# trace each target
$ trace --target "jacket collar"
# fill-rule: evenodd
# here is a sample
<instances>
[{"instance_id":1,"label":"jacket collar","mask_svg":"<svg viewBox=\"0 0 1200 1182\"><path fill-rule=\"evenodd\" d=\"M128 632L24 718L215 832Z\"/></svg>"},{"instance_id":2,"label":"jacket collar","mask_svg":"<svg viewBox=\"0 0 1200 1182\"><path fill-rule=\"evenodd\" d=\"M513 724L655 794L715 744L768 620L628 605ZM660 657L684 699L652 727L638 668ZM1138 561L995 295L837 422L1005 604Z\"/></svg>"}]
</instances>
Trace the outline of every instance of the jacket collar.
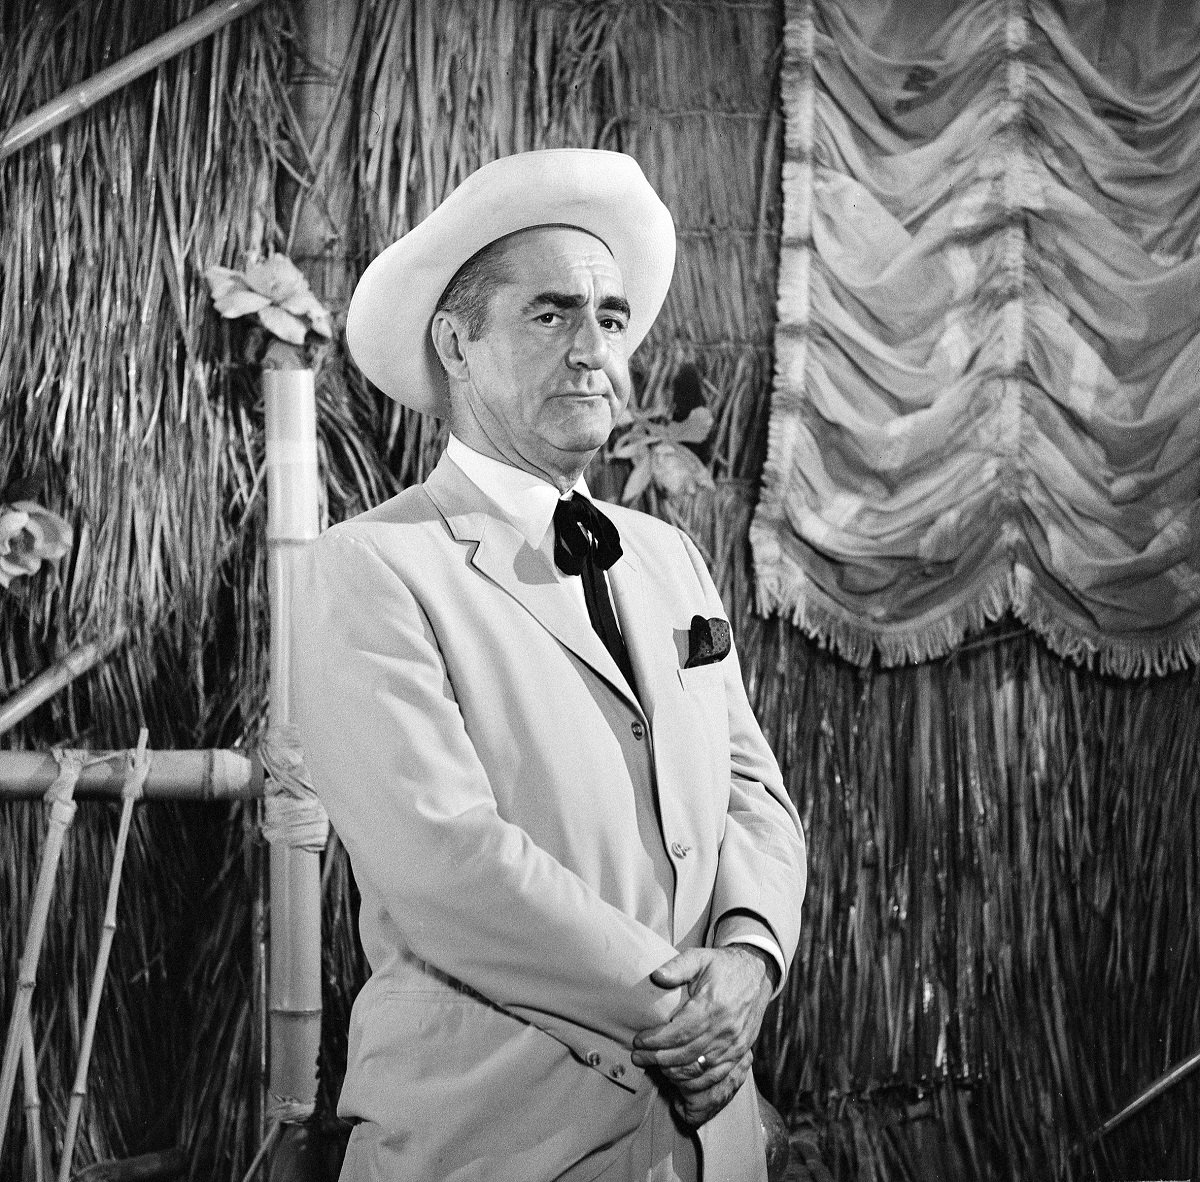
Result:
<instances>
[{"instance_id":1,"label":"jacket collar","mask_svg":"<svg viewBox=\"0 0 1200 1182\"><path fill-rule=\"evenodd\" d=\"M635 709L652 718L653 690L646 599L640 563L623 537L623 555L608 572L614 603L642 698L640 702L607 650L562 584L566 577L557 570L552 557L552 533L540 549L534 549L494 503L445 454L422 486L458 541L477 543L469 558L474 568L505 590L566 647L611 685Z\"/></svg>"}]
</instances>

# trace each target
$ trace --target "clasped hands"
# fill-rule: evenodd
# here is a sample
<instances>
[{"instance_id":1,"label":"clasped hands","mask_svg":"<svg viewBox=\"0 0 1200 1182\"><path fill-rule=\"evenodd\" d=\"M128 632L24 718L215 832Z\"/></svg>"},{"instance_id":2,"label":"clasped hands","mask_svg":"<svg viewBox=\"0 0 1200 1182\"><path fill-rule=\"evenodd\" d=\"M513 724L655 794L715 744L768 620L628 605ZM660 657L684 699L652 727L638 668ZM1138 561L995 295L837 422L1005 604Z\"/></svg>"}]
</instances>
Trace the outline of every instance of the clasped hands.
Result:
<instances>
[{"instance_id":1,"label":"clasped hands","mask_svg":"<svg viewBox=\"0 0 1200 1182\"><path fill-rule=\"evenodd\" d=\"M699 1127L728 1104L750 1071L753 1047L778 974L774 960L752 946L736 944L721 948L694 948L681 953L651 974L651 980L662 989L683 988L685 996L667 1023L638 1033L633 1041L632 1063L654 1072L669 1085L670 1102L677 1117L691 1128Z\"/></svg>"}]
</instances>

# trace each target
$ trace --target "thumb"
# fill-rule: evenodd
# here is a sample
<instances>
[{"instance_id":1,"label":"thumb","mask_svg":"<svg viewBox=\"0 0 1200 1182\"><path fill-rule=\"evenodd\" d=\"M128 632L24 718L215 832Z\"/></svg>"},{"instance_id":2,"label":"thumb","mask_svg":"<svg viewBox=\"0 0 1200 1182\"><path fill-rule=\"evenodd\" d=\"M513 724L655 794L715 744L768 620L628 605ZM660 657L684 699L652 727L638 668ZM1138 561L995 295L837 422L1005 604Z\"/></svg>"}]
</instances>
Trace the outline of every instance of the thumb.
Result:
<instances>
[{"instance_id":1,"label":"thumb","mask_svg":"<svg viewBox=\"0 0 1200 1182\"><path fill-rule=\"evenodd\" d=\"M650 978L653 983L662 988L675 988L686 984L699 975L706 961L702 949L689 949L670 960L653 972Z\"/></svg>"}]
</instances>

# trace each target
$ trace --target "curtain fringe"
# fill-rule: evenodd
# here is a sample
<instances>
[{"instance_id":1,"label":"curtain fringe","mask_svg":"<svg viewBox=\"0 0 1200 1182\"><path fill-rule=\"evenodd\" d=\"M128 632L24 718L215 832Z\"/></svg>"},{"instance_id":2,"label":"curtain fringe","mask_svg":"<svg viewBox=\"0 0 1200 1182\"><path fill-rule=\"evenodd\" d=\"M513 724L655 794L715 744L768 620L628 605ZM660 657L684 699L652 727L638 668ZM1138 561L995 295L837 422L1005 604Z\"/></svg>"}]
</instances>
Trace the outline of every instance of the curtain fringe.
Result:
<instances>
[{"instance_id":1,"label":"curtain fringe","mask_svg":"<svg viewBox=\"0 0 1200 1182\"><path fill-rule=\"evenodd\" d=\"M759 583L758 610L763 616L774 611L790 615L791 621L819 644L856 665L868 665L876 656L884 667L934 660L952 654L969 633L976 632L1010 612L1041 638L1053 652L1092 671L1128 678L1169 674L1200 663L1200 620L1176 634L1138 639L1097 637L1062 618L1028 579L1015 570L977 589L969 602L959 602L938 615L903 626L875 624L849 614L816 587L802 572L795 568Z\"/></svg>"}]
</instances>

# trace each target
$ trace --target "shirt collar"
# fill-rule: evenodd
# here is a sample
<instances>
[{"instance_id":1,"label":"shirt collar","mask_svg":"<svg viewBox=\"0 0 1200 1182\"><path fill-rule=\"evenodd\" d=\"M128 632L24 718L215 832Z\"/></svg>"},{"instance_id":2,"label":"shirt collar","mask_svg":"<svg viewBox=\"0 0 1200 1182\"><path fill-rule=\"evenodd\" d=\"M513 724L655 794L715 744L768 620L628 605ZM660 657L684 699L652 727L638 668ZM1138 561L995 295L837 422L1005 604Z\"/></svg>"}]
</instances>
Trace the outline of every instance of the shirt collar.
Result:
<instances>
[{"instance_id":1,"label":"shirt collar","mask_svg":"<svg viewBox=\"0 0 1200 1182\"><path fill-rule=\"evenodd\" d=\"M556 486L531 473L480 453L451 434L447 442L446 455L481 492L494 502L504 515L534 549L540 549L552 525L555 507L562 497ZM569 492L590 496L582 476Z\"/></svg>"}]
</instances>

